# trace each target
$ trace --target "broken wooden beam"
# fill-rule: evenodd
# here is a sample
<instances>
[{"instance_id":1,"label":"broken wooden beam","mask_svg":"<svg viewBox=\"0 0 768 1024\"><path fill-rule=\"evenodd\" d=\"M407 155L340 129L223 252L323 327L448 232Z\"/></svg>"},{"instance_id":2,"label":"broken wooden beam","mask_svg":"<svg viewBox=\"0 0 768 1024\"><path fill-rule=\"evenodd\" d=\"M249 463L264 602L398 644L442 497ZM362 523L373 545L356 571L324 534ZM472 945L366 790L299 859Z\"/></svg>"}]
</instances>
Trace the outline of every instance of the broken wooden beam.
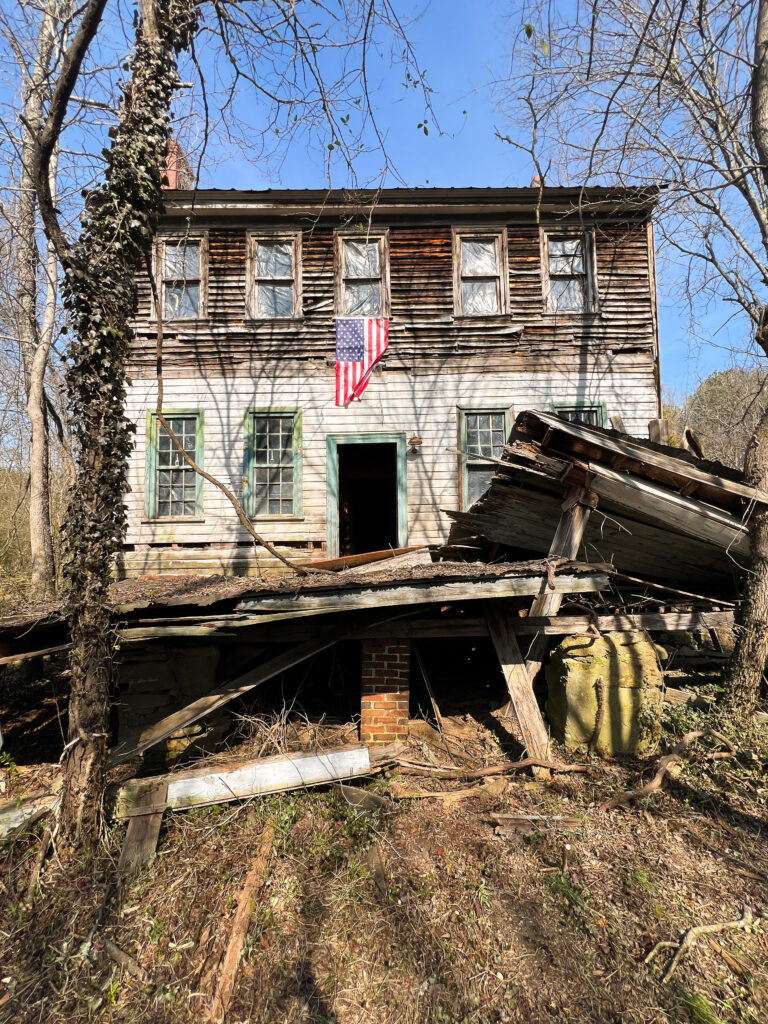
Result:
<instances>
[{"instance_id":1,"label":"broken wooden beam","mask_svg":"<svg viewBox=\"0 0 768 1024\"><path fill-rule=\"evenodd\" d=\"M562 506L562 512L550 548L548 558L558 558L573 559L577 556L591 511L597 504L598 498L594 492L582 487L572 487L566 494ZM563 594L549 588L534 599L530 611L530 616L556 616L563 601ZM535 678L541 668L547 648L547 640L545 635L539 633L532 641L526 662L526 669L531 681Z\"/></svg>"},{"instance_id":2,"label":"broken wooden beam","mask_svg":"<svg viewBox=\"0 0 768 1024\"><path fill-rule=\"evenodd\" d=\"M531 680L514 633L509 625L510 614L505 614L504 606L494 602L488 602L484 608L489 630L503 673L510 698L510 707L520 728L528 754L533 758L547 758L549 737L531 684Z\"/></svg>"},{"instance_id":3,"label":"broken wooden beam","mask_svg":"<svg viewBox=\"0 0 768 1024\"><path fill-rule=\"evenodd\" d=\"M582 573L557 575L549 583L546 576L500 576L493 580L455 581L439 584L429 581L399 585L383 585L372 587L338 588L327 592L313 589L282 595L269 595L246 598L238 604L238 610L254 612L335 612L426 604L502 598L517 596L534 596L548 590L558 593L579 593L600 591L608 586L608 579L603 571L586 571Z\"/></svg>"}]
</instances>

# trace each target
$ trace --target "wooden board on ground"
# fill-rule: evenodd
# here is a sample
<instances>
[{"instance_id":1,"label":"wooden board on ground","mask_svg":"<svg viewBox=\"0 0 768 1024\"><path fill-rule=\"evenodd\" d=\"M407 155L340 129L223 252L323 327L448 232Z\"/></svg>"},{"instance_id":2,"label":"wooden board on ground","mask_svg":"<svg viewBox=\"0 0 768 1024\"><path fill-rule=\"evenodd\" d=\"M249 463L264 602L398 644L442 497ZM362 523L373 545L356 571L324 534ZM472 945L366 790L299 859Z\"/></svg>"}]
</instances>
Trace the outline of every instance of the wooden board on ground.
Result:
<instances>
[{"instance_id":1,"label":"wooden board on ground","mask_svg":"<svg viewBox=\"0 0 768 1024\"><path fill-rule=\"evenodd\" d=\"M165 805L167 787L166 783L154 781L154 785L140 794L134 806L135 813L129 821L117 868L119 874L126 874L144 865L156 851Z\"/></svg>"},{"instance_id":2,"label":"wooden board on ground","mask_svg":"<svg viewBox=\"0 0 768 1024\"><path fill-rule=\"evenodd\" d=\"M145 799L154 798L160 781L166 787L161 806L174 810L205 806L344 780L369 775L374 768L368 747L296 753L255 760L231 767L198 769L175 772L166 776L131 780L121 787L116 796L115 817L131 817L144 814L154 806Z\"/></svg>"},{"instance_id":3,"label":"wooden board on ground","mask_svg":"<svg viewBox=\"0 0 768 1024\"><path fill-rule=\"evenodd\" d=\"M38 796L32 796L18 800L9 800L0 804L0 840L10 838L25 829L30 828L38 820L53 809L58 797L52 793Z\"/></svg>"}]
</instances>

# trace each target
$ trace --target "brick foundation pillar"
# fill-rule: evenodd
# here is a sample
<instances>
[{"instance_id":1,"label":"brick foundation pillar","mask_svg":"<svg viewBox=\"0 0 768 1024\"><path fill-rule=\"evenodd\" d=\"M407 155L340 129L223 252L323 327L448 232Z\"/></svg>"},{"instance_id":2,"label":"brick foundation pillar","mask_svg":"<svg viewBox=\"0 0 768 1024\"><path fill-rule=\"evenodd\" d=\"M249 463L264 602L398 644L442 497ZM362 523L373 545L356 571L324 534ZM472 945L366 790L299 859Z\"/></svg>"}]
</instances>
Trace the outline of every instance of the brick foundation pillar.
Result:
<instances>
[{"instance_id":1,"label":"brick foundation pillar","mask_svg":"<svg viewBox=\"0 0 768 1024\"><path fill-rule=\"evenodd\" d=\"M389 639L377 640L363 640L361 717L360 736L362 742L383 743L397 740L407 735L409 708L410 640L402 641Z\"/></svg>"}]
</instances>

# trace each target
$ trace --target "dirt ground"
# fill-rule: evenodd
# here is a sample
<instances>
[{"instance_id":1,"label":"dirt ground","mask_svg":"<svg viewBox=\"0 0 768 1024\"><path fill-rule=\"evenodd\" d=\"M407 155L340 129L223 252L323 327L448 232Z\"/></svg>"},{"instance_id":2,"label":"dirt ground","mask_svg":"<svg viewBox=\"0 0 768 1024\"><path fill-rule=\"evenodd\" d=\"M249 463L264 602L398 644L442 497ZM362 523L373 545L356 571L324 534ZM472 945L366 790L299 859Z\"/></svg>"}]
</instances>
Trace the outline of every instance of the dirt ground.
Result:
<instances>
[{"instance_id":1,"label":"dirt ground","mask_svg":"<svg viewBox=\"0 0 768 1024\"><path fill-rule=\"evenodd\" d=\"M241 889L268 822L276 834L264 879L255 897L226 1021L278 1024L390 1022L604 1022L676 1024L768 1021L768 939L764 925L705 936L683 959L667 984L661 980L670 956L666 950L649 966L642 961L658 940L677 940L689 926L739 919L746 904L757 918L768 916L768 752L763 729L735 759L707 761L705 747L659 792L629 811L601 811L603 801L651 777L658 755L644 762L574 758L586 770L538 780L523 772L450 783L397 768L358 785L387 799L384 806L365 811L329 788L165 815L157 856L134 876L119 882L115 869L126 825L108 825L96 864L64 877L53 858L29 901L26 886L40 839L33 838L2 850L0 868L0 1022L201 1022L211 1004L206 978L227 940ZM425 722L414 727L408 758L423 765L500 765L506 757L496 735L468 714L448 719L444 741ZM236 756L269 753L275 730L246 721ZM280 745L324 744L345 733L294 725L284 729ZM696 713L675 711L667 723L666 743L693 723ZM35 772L6 766L6 784L19 793ZM518 832L504 814L540 816ZM110 941L130 957L128 969L107 952Z\"/></svg>"}]
</instances>

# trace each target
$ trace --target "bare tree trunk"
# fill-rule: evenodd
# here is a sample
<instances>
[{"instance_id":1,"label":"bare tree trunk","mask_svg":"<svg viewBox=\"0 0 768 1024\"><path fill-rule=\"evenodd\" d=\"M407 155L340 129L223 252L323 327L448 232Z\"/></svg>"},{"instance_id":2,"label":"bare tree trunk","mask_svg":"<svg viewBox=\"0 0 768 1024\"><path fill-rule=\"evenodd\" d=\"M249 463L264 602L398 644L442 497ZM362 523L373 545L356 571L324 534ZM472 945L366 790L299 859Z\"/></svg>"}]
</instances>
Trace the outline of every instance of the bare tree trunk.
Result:
<instances>
[{"instance_id":1,"label":"bare tree trunk","mask_svg":"<svg viewBox=\"0 0 768 1024\"><path fill-rule=\"evenodd\" d=\"M744 591L740 619L741 627L727 677L724 711L734 719L751 715L759 699L768 657L768 512L760 506L750 522L751 565ZM759 0L755 31L754 62L751 83L751 132L764 180L768 185L768 0ZM765 411L751 439L745 456L744 471L747 482L764 492L768 490L768 410ZM756 334L756 340L768 357L768 306L761 309Z\"/></svg>"},{"instance_id":2,"label":"bare tree trunk","mask_svg":"<svg viewBox=\"0 0 768 1024\"><path fill-rule=\"evenodd\" d=\"M40 261L37 244L37 218L35 182L36 134L43 123L43 99L54 50L53 16L57 4L52 0L42 18L34 64L26 84L23 108L22 166L18 215L17 274L18 333L24 367L28 417L30 426L29 499L29 515L31 558L31 585L35 596L52 597L55 592L55 568L50 515L50 454L44 391L55 309L55 259L51 259L52 249L46 262L46 271L50 274L53 263L53 279L47 282L45 320L41 331L38 306ZM49 169L55 179L55 159Z\"/></svg>"}]
</instances>

